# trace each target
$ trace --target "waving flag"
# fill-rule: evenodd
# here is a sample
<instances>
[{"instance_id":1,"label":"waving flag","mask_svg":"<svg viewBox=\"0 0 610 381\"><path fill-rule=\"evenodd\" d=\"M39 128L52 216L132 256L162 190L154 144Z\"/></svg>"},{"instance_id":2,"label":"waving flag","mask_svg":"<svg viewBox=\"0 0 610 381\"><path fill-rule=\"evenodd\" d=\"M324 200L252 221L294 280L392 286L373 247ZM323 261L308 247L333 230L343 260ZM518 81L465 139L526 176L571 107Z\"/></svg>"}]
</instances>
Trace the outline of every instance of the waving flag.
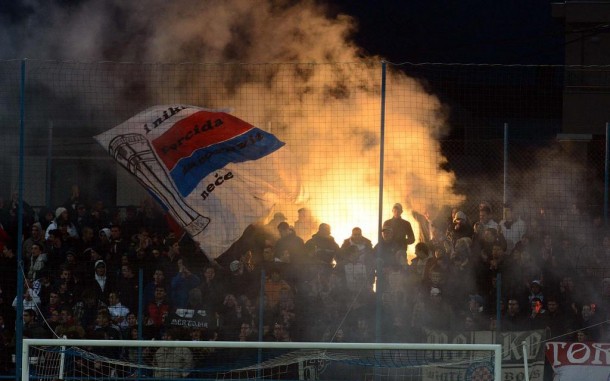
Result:
<instances>
[{"instance_id":1,"label":"waving flag","mask_svg":"<svg viewBox=\"0 0 610 381\"><path fill-rule=\"evenodd\" d=\"M215 259L241 236L246 227L268 217L278 203L294 202L299 195L300 183L294 172L285 168L290 158L284 143L271 134L225 112L184 105L164 105L152 107L136 115L123 123L95 137L116 161L133 174L162 203L174 218L201 247L208 257Z\"/></svg>"},{"instance_id":2,"label":"waving flag","mask_svg":"<svg viewBox=\"0 0 610 381\"><path fill-rule=\"evenodd\" d=\"M610 380L610 343L584 342L546 342L546 357L555 372L553 380L560 381L583 380L600 380L605 381Z\"/></svg>"}]
</instances>

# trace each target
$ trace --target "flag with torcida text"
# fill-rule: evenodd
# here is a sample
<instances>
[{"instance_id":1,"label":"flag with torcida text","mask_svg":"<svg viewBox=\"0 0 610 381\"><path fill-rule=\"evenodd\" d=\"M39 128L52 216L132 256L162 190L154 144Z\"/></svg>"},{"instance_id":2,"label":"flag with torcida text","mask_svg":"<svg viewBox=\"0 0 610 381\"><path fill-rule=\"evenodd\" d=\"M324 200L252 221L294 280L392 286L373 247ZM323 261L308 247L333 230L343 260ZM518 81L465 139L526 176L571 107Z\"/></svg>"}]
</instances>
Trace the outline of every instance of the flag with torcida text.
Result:
<instances>
[{"instance_id":1,"label":"flag with torcida text","mask_svg":"<svg viewBox=\"0 0 610 381\"><path fill-rule=\"evenodd\" d=\"M168 210L171 215L198 244L210 259L216 259L235 242L249 225L266 220L277 205L295 202L300 192L300 183L295 172L286 168L290 155L284 143L272 134L226 112L185 105L164 105L150 107L117 126L94 137L119 164L135 176L140 183Z\"/></svg>"},{"instance_id":2,"label":"flag with torcida text","mask_svg":"<svg viewBox=\"0 0 610 381\"><path fill-rule=\"evenodd\" d=\"M610 343L586 342L546 342L546 357L554 372L554 381L570 381L574 380L581 381L605 381L610 380Z\"/></svg>"}]
</instances>

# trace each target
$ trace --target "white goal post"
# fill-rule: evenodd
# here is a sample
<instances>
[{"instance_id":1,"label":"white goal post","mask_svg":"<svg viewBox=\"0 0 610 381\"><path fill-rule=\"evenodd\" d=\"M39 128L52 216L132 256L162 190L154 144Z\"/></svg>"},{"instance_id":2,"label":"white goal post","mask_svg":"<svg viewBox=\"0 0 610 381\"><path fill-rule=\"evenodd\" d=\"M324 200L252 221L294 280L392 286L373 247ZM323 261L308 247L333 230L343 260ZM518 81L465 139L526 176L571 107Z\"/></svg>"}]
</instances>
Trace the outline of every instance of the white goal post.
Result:
<instances>
[{"instance_id":1,"label":"white goal post","mask_svg":"<svg viewBox=\"0 0 610 381\"><path fill-rule=\"evenodd\" d=\"M23 340L21 380L131 379L140 377L142 372L149 372L151 378L172 380L178 378L205 379L276 379L319 380L342 379L359 380L419 380L438 379L439 374L461 374L460 380L501 380L502 347L498 344L448 344L280 342L169 341L118 340L28 339ZM193 362L189 364L190 368L173 367L152 358L160 353L174 355L174 351L192 354ZM192 365L206 356L209 361L203 368ZM116 357L116 350L125 353ZM217 357L208 357L215 352ZM78 372L70 369L78 367Z\"/></svg>"}]
</instances>

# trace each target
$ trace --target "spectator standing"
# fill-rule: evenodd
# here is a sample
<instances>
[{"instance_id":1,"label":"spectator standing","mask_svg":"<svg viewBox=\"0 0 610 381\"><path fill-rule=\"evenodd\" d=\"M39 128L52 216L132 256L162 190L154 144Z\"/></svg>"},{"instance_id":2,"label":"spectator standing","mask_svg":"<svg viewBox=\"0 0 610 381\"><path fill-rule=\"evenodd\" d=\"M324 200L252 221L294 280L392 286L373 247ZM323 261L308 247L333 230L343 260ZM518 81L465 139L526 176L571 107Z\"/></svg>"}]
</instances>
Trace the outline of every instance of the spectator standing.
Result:
<instances>
[{"instance_id":1,"label":"spectator standing","mask_svg":"<svg viewBox=\"0 0 610 381\"><path fill-rule=\"evenodd\" d=\"M295 234L304 240L312 236L316 231L318 227L318 223L311 213L311 211L307 208L300 208L298 211L298 217L294 224Z\"/></svg>"},{"instance_id":2,"label":"spectator standing","mask_svg":"<svg viewBox=\"0 0 610 381\"><path fill-rule=\"evenodd\" d=\"M105 262L102 260L97 260L95 263L93 278L88 281L86 288L91 290L97 300L105 301L108 300L108 296L110 291L114 289L114 282L112 278L107 274L107 268Z\"/></svg>"},{"instance_id":3,"label":"spectator standing","mask_svg":"<svg viewBox=\"0 0 610 381\"><path fill-rule=\"evenodd\" d=\"M17 260L14 249L14 244L10 242L3 247L0 257L0 267L2 270L2 275L0 278L0 293L5 300L10 300L16 296L17 286L17 279L18 273Z\"/></svg>"},{"instance_id":4,"label":"spectator standing","mask_svg":"<svg viewBox=\"0 0 610 381\"><path fill-rule=\"evenodd\" d=\"M85 330L74 317L72 309L69 306L65 305L60 309L60 324L55 328L55 332L57 336L61 337L65 336L69 339L81 339L85 338Z\"/></svg>"},{"instance_id":5,"label":"spectator standing","mask_svg":"<svg viewBox=\"0 0 610 381\"><path fill-rule=\"evenodd\" d=\"M250 322L243 321L240 327L239 340L240 341L256 341L258 340L256 332L252 329L252 326Z\"/></svg>"},{"instance_id":6,"label":"spectator standing","mask_svg":"<svg viewBox=\"0 0 610 381\"><path fill-rule=\"evenodd\" d=\"M35 293L33 289L29 285L27 280L24 284L23 299L23 311L27 310L31 310L36 311L38 310L41 303L40 297ZM17 309L17 295L15 297L12 304L13 308Z\"/></svg>"},{"instance_id":7,"label":"spectator standing","mask_svg":"<svg viewBox=\"0 0 610 381\"><path fill-rule=\"evenodd\" d=\"M23 250L22 252L25 260L29 261L32 255L32 248L33 244L37 244L41 247L44 247L45 243L45 240L42 228L42 226L38 221L32 225L31 231L31 235L23 242Z\"/></svg>"},{"instance_id":8,"label":"spectator standing","mask_svg":"<svg viewBox=\"0 0 610 381\"><path fill-rule=\"evenodd\" d=\"M118 292L113 291L109 293L108 304L108 312L112 323L119 327L121 330L127 327L127 323L126 318L130 311L130 309L122 304Z\"/></svg>"},{"instance_id":9,"label":"spectator standing","mask_svg":"<svg viewBox=\"0 0 610 381\"><path fill-rule=\"evenodd\" d=\"M265 307L268 312L272 312L277 307L281 300L286 299L290 299L294 300L293 288L283 279L280 270L277 268L272 268L269 276L265 283Z\"/></svg>"},{"instance_id":10,"label":"spectator standing","mask_svg":"<svg viewBox=\"0 0 610 381\"><path fill-rule=\"evenodd\" d=\"M177 259L178 273L171 279L171 300L174 308L187 308L189 293L193 288L199 287L201 281L199 277L192 273L183 258Z\"/></svg>"},{"instance_id":11,"label":"spectator standing","mask_svg":"<svg viewBox=\"0 0 610 381\"><path fill-rule=\"evenodd\" d=\"M565 340L564 334L568 333L569 327L575 325L569 322L566 315L562 310L558 302L557 298L553 296L549 296L546 301L547 311L547 329L549 333L548 336L551 340Z\"/></svg>"},{"instance_id":12,"label":"spectator standing","mask_svg":"<svg viewBox=\"0 0 610 381\"><path fill-rule=\"evenodd\" d=\"M339 253L340 248L331 234L331 226L325 223L320 223L318 230L312 237L312 238L305 243L306 250L315 261L323 266L330 268Z\"/></svg>"},{"instance_id":13,"label":"spectator standing","mask_svg":"<svg viewBox=\"0 0 610 381\"><path fill-rule=\"evenodd\" d=\"M99 311L96 320L96 327L93 332L93 337L98 340L121 340L121 334L119 330L112 325L111 317L107 311ZM95 347L92 351L98 355L114 359L119 359L122 351L122 347L112 346L111 342L107 347ZM101 371L110 373L111 369L102 369Z\"/></svg>"},{"instance_id":14,"label":"spectator standing","mask_svg":"<svg viewBox=\"0 0 610 381\"><path fill-rule=\"evenodd\" d=\"M131 265L129 264L123 264L121 267L121 272L116 281L114 288L117 292L118 296L124 305L130 310L135 311L137 310L139 291L139 283Z\"/></svg>"},{"instance_id":15,"label":"spectator standing","mask_svg":"<svg viewBox=\"0 0 610 381\"><path fill-rule=\"evenodd\" d=\"M524 222L519 215L515 213L511 205L505 205L504 210L504 218L500 221L499 226L499 230L500 232L506 240L507 246L507 252L511 253L516 243L520 241L523 236L527 232L525 220Z\"/></svg>"},{"instance_id":16,"label":"spectator standing","mask_svg":"<svg viewBox=\"0 0 610 381\"><path fill-rule=\"evenodd\" d=\"M523 317L520 307L518 298L509 298L506 305L508 305L506 314L502 317L501 324L501 329L504 331L523 331L528 329L527 323Z\"/></svg>"},{"instance_id":17,"label":"spectator standing","mask_svg":"<svg viewBox=\"0 0 610 381\"><path fill-rule=\"evenodd\" d=\"M392 240L398 244L401 250L403 250L406 258L406 252L409 245L415 243L415 237L410 222L403 219L401 216L403 212L403 206L399 203L395 203L392 209L392 213L393 215L391 219L384 221L383 226L387 226L391 228L393 232L393 236Z\"/></svg>"},{"instance_id":18,"label":"spectator standing","mask_svg":"<svg viewBox=\"0 0 610 381\"><path fill-rule=\"evenodd\" d=\"M154 370L154 377L158 378L175 379L188 377L190 371L193 367L193 357L190 349L182 347L161 347L154 353L153 365L158 368ZM176 328L172 328L165 332L162 338L163 340L168 341L181 340L181 332Z\"/></svg>"},{"instance_id":19,"label":"spectator standing","mask_svg":"<svg viewBox=\"0 0 610 381\"><path fill-rule=\"evenodd\" d=\"M124 239L122 235L121 229L119 225L114 225L110 227L109 248L106 257L106 262L109 269L112 272L116 271L120 266L121 261L121 257L125 254L129 252L129 244L128 240Z\"/></svg>"},{"instance_id":20,"label":"spectator standing","mask_svg":"<svg viewBox=\"0 0 610 381\"><path fill-rule=\"evenodd\" d=\"M167 292L165 286L161 285L156 285L154 293L154 298L147 306L146 310L149 320L148 324L153 324L156 328L160 328L163 326L165 318L170 310L170 305L167 299Z\"/></svg>"},{"instance_id":21,"label":"spectator standing","mask_svg":"<svg viewBox=\"0 0 610 381\"><path fill-rule=\"evenodd\" d=\"M30 259L30 265L28 273L28 278L33 279L37 279L37 274L41 271L46 267L48 258L46 253L43 253L43 247L37 244L32 244L32 255Z\"/></svg>"},{"instance_id":22,"label":"spectator standing","mask_svg":"<svg viewBox=\"0 0 610 381\"><path fill-rule=\"evenodd\" d=\"M499 232L499 226L497 222L493 220L492 216L492 212L491 205L483 200L479 206L479 220L473 224L473 229L475 234L481 238L487 228L492 228Z\"/></svg>"},{"instance_id":23,"label":"spectator standing","mask_svg":"<svg viewBox=\"0 0 610 381\"><path fill-rule=\"evenodd\" d=\"M415 250L415 257L412 261L409 267L411 276L414 277L415 281L421 284L427 277L430 271L431 265L434 263L431 260L430 251L428 245L422 242L421 242L416 245Z\"/></svg>"},{"instance_id":24,"label":"spectator standing","mask_svg":"<svg viewBox=\"0 0 610 381\"><path fill-rule=\"evenodd\" d=\"M341 257L343 262L348 261L355 257L356 260L362 263L370 265L374 262L373 249L372 242L367 238L363 236L362 229L358 227L353 227L351 236L345 240L341 246ZM342 264L340 261L338 265Z\"/></svg>"},{"instance_id":25,"label":"spectator standing","mask_svg":"<svg viewBox=\"0 0 610 381\"><path fill-rule=\"evenodd\" d=\"M464 212L457 210L453 218L452 225L449 226L447 233L447 237L451 243L454 248L457 241L462 238L467 238L472 239L474 232L469 220Z\"/></svg>"},{"instance_id":26,"label":"spectator standing","mask_svg":"<svg viewBox=\"0 0 610 381\"><path fill-rule=\"evenodd\" d=\"M400 262L399 262L398 258L402 256L403 252L403 248L394 238L393 228L389 224L382 227L382 240L375 245L374 250L375 255L380 264L381 269L385 269L391 267L398 266Z\"/></svg>"},{"instance_id":27,"label":"spectator standing","mask_svg":"<svg viewBox=\"0 0 610 381\"><path fill-rule=\"evenodd\" d=\"M223 302L226 288L220 279L216 275L216 269L212 266L207 266L203 272L203 279L199 287L201 290L201 294L205 307L215 313L221 306Z\"/></svg>"},{"instance_id":28,"label":"spectator standing","mask_svg":"<svg viewBox=\"0 0 610 381\"><path fill-rule=\"evenodd\" d=\"M147 305L154 300L155 296L156 287L161 286L165 288L167 284L164 272L161 268L156 268L152 276L152 280L147 283L144 287L143 297L143 301L144 305Z\"/></svg>"},{"instance_id":29,"label":"spectator standing","mask_svg":"<svg viewBox=\"0 0 610 381\"><path fill-rule=\"evenodd\" d=\"M55 219L47 226L45 235L45 239L49 239L49 234L51 230L58 229L61 223L65 223L67 227L68 234L73 238L78 239L78 232L75 226L70 220L69 214L67 209L63 207L58 207L55 211Z\"/></svg>"},{"instance_id":30,"label":"spectator standing","mask_svg":"<svg viewBox=\"0 0 610 381\"><path fill-rule=\"evenodd\" d=\"M237 303L237 300L233 294L226 294L223 305L219 311L220 325L219 339L227 341L238 341L239 339L240 329L243 318L243 307Z\"/></svg>"},{"instance_id":31,"label":"spectator standing","mask_svg":"<svg viewBox=\"0 0 610 381\"><path fill-rule=\"evenodd\" d=\"M546 310L543 305L543 301L537 297L533 297L530 302L530 313L527 319L528 330L546 329L548 325L548 315Z\"/></svg>"},{"instance_id":32,"label":"spectator standing","mask_svg":"<svg viewBox=\"0 0 610 381\"><path fill-rule=\"evenodd\" d=\"M275 244L275 256L279 258L287 252L288 252L291 262L298 263L304 263L305 261L304 254L305 256L305 245L303 239L296 235L294 229L289 226L287 222L281 222L276 226L280 237Z\"/></svg>"}]
</instances>

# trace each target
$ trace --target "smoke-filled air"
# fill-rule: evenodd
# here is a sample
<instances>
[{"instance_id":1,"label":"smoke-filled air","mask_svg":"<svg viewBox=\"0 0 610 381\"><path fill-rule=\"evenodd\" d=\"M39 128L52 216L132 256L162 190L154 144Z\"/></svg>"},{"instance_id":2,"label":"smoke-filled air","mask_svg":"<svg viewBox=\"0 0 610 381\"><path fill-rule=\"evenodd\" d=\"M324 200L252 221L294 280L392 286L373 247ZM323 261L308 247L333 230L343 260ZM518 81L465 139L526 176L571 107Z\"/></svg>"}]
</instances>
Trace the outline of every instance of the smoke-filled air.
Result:
<instances>
[{"instance_id":1,"label":"smoke-filled air","mask_svg":"<svg viewBox=\"0 0 610 381\"><path fill-rule=\"evenodd\" d=\"M338 241L348 237L353 226L360 226L373 243L377 241L379 222L379 188L381 129L381 57L369 56L349 39L359 26L348 15L334 14L324 5L314 1L188 0L173 1L159 0L142 2L96 0L72 2L33 0L23 4L18 19L1 23L0 41L5 58L21 57L89 62L96 61L163 63L220 63L273 64L257 70L255 65L246 65L229 77L209 75L197 84L189 83L189 91L181 92L186 79L178 75L167 78L163 87L146 84L147 98L158 102L179 100L203 107L229 109L233 114L278 136L294 154L295 161L289 165L297 169L303 183L303 192L299 205L278 205L276 211L283 212L292 224L297 217L297 209L308 207L317 221L329 223ZM425 212L431 204L458 204L463 198L452 193L453 174L439 168L445 159L441 155L438 140L447 131L446 111L435 96L426 92L417 81L388 66L384 127L385 131L383 218L390 218L393 203L403 203L406 218L418 229L409 211ZM118 81L128 82L129 78L119 77Z\"/></svg>"}]
</instances>

